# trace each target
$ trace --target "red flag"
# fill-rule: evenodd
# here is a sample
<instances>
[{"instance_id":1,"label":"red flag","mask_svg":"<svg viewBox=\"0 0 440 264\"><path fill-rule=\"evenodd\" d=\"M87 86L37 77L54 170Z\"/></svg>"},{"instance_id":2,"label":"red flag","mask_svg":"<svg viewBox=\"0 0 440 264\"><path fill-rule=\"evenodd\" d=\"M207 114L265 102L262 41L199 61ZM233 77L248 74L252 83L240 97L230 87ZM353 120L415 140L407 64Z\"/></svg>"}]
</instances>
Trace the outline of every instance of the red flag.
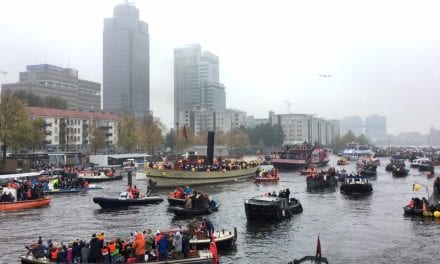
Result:
<instances>
[{"instance_id":1,"label":"red flag","mask_svg":"<svg viewBox=\"0 0 440 264\"><path fill-rule=\"evenodd\" d=\"M318 234L317 242L316 253L316 257L320 257L322 256L321 253L321 247L319 235Z\"/></svg>"},{"instance_id":2,"label":"red flag","mask_svg":"<svg viewBox=\"0 0 440 264\"><path fill-rule=\"evenodd\" d=\"M186 125L184 125L183 130L183 135L185 138L188 143L188 136L187 132Z\"/></svg>"},{"instance_id":3,"label":"red flag","mask_svg":"<svg viewBox=\"0 0 440 264\"><path fill-rule=\"evenodd\" d=\"M211 238L212 236L210 244L210 252L211 252L213 257L212 262L214 264L218 264L219 262L219 260L217 248L214 236L212 234Z\"/></svg>"}]
</instances>

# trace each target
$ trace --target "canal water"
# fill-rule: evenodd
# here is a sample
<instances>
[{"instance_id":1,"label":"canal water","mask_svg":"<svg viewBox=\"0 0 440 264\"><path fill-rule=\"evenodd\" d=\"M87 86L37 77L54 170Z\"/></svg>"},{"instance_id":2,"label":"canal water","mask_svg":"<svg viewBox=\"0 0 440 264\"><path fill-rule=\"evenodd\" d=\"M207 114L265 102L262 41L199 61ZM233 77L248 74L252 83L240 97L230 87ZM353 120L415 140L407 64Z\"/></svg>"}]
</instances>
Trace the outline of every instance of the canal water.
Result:
<instances>
[{"instance_id":1,"label":"canal water","mask_svg":"<svg viewBox=\"0 0 440 264\"><path fill-rule=\"evenodd\" d=\"M439 263L440 227L440 219L404 217L402 207L413 197L426 197L427 193L423 188L418 192L412 192L412 185L415 181L427 185L431 193L434 179L429 179L416 169L411 169L409 176L402 178L395 178L384 169L389 159L383 158L379 167L377 178L371 180L374 190L372 195L359 198L351 198L340 193L339 187L317 192L309 192L306 188L306 177L296 172L282 172L280 182L268 185L255 185L251 179L227 184L198 187L195 189L210 193L220 204L220 210L209 216L216 230L238 228L237 246L233 249L219 254L221 263L286 263L292 259L315 254L317 238L319 233L323 255L332 263ZM125 190L127 181L102 183L103 190L90 191L85 194L58 195L53 197L51 205L45 208L14 212L0 213L0 263L18 263L20 255L26 253L24 246L42 236L44 241L49 239L66 242L77 238L90 240L92 233L104 232L107 238L119 236L126 237L132 232L151 228L155 230L187 225L188 220L178 220L168 211L166 200L160 204L117 211L103 211L91 200L95 196L117 197L120 191ZM244 199L289 187L292 196L300 199L304 209L303 213L279 223L263 224L248 224L244 212ZM134 181L141 190L146 190L146 181ZM355 170L355 161L344 167L350 172ZM330 165L340 169L336 164L337 157L332 155ZM172 189L163 189L160 194L165 198Z\"/></svg>"}]
</instances>

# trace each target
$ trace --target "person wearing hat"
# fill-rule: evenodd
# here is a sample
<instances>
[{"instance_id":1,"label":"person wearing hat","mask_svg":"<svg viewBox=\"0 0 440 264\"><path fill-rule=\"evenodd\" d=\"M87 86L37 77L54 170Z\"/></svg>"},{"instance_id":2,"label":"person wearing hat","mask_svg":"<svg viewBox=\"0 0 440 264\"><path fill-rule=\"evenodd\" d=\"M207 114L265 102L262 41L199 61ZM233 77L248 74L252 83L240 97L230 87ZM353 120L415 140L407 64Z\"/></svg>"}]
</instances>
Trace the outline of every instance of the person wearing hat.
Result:
<instances>
[{"instance_id":1,"label":"person wearing hat","mask_svg":"<svg viewBox=\"0 0 440 264\"><path fill-rule=\"evenodd\" d=\"M145 240L142 233L137 233L135 236L135 240L132 245L132 246L135 250L136 262L144 262L145 260Z\"/></svg>"},{"instance_id":2,"label":"person wearing hat","mask_svg":"<svg viewBox=\"0 0 440 264\"><path fill-rule=\"evenodd\" d=\"M90 245L90 252L89 261L92 263L98 263L99 260L101 256L101 249L102 247L100 241L97 237L95 233L93 235L92 233L92 238L89 243Z\"/></svg>"}]
</instances>

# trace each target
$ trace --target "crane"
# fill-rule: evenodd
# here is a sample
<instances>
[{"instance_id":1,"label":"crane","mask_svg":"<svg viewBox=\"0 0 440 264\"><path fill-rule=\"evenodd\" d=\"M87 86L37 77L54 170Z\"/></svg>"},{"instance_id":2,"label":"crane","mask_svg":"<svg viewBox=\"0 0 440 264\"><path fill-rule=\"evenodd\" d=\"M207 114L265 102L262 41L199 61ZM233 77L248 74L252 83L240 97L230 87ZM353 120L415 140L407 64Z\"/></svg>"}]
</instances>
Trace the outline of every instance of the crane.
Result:
<instances>
[{"instance_id":1,"label":"crane","mask_svg":"<svg viewBox=\"0 0 440 264\"><path fill-rule=\"evenodd\" d=\"M290 113L290 106L292 105L289 101L285 100L286 106L287 104L288 113Z\"/></svg>"}]
</instances>

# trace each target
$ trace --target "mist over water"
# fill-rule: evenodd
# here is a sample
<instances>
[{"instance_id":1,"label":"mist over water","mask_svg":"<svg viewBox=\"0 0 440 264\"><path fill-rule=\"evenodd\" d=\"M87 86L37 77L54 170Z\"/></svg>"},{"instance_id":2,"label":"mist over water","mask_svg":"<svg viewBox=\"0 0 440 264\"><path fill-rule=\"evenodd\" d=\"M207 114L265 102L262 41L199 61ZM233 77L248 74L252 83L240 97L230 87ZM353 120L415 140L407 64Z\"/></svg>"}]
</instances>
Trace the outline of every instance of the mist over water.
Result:
<instances>
[{"instance_id":1,"label":"mist over water","mask_svg":"<svg viewBox=\"0 0 440 264\"><path fill-rule=\"evenodd\" d=\"M427 196L424 188L418 192L412 192L412 184L416 181L429 186L432 192L433 179L428 179L416 169L411 169L408 177L396 178L384 170L389 158L382 158L377 178L371 181L374 190L372 195L355 198L348 197L340 193L340 183L336 188L313 192L307 191L305 177L296 172L281 172L281 182L268 185L255 185L251 179L245 181L228 184L195 187L196 190L207 192L220 202L220 210L209 216L216 230L238 228L237 245L235 249L220 252L220 263L286 263L294 258L315 254L316 239L319 232L323 256L328 258L331 263L436 263L438 248L440 241L440 219L404 217L402 207L413 197ZM91 200L95 196L108 196L117 197L120 191L125 190L125 180L99 184L105 188L83 194L77 194L53 196L51 206L45 208L5 213L0 213L0 263L19 263L19 256L27 252L24 247L42 236L45 242L49 239L66 242L77 238L90 240L92 233L104 232L107 238L119 236L128 237L131 232L151 228L155 230L187 225L188 220L175 219L174 215L167 211L168 202L164 201L160 204L115 211L103 211ZM289 187L293 196L300 199L304 209L303 213L278 223L248 224L244 212L244 199L274 190L278 190ZM138 181L134 183L145 192L146 181ZM345 167L348 172L355 171L355 162ZM164 189L159 193L165 198L171 189ZM331 156L331 165L335 167L337 156Z\"/></svg>"}]
</instances>

